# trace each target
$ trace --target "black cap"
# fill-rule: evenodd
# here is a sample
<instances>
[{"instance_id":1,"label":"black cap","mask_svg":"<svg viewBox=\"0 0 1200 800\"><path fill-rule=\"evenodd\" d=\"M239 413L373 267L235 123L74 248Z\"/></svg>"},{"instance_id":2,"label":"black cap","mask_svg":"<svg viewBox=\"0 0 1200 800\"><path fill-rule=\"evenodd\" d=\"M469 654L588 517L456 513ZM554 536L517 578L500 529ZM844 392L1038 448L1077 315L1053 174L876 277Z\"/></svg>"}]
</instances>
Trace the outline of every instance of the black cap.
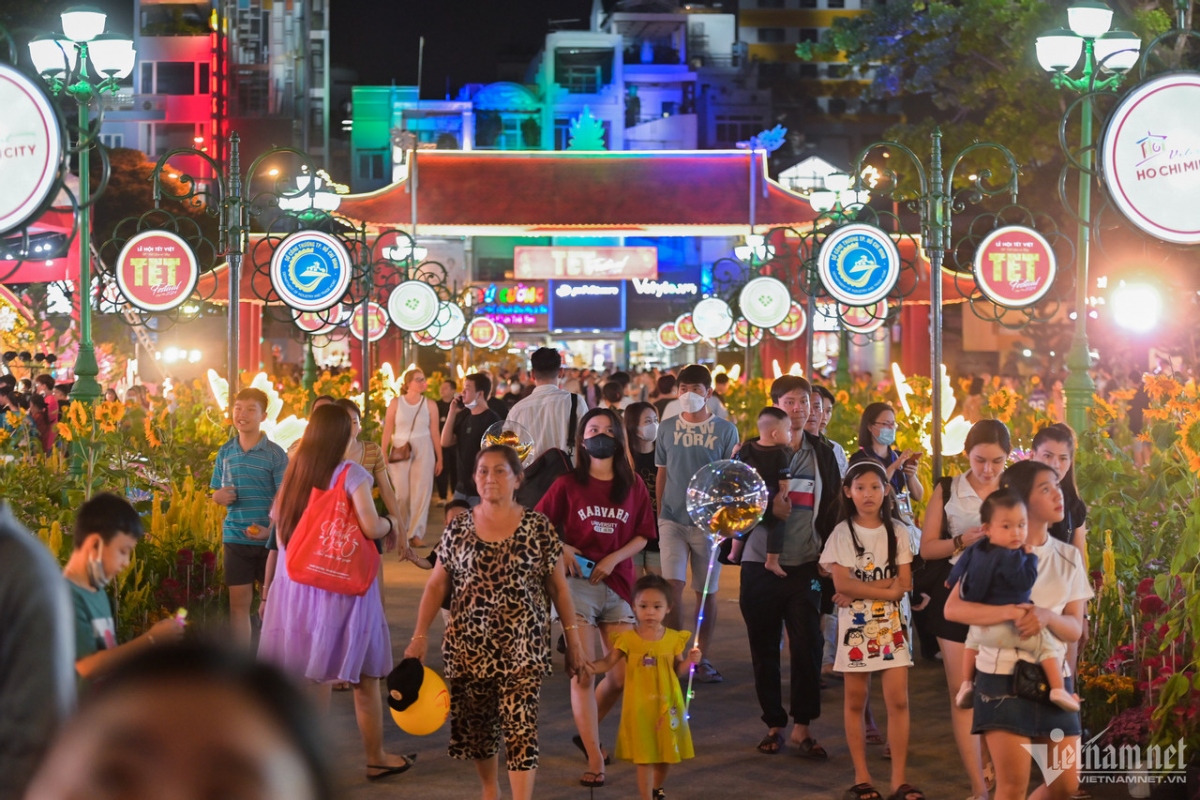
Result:
<instances>
[{"instance_id":1,"label":"black cap","mask_svg":"<svg viewBox=\"0 0 1200 800\"><path fill-rule=\"evenodd\" d=\"M406 658L399 662L387 677L387 702L390 708L396 711L404 711L416 701L424 678L424 668L420 660L413 658Z\"/></svg>"}]
</instances>

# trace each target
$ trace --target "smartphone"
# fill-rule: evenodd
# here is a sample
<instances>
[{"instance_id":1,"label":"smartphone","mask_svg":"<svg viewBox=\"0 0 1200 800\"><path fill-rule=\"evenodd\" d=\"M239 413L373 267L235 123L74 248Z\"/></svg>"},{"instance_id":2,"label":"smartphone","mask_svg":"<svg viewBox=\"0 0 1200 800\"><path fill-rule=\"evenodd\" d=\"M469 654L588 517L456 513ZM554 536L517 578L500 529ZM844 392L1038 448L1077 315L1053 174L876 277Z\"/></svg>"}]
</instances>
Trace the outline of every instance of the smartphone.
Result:
<instances>
[{"instance_id":1,"label":"smartphone","mask_svg":"<svg viewBox=\"0 0 1200 800\"><path fill-rule=\"evenodd\" d=\"M583 578L590 578L595 566L595 562L579 554L575 554L574 558L579 566Z\"/></svg>"}]
</instances>

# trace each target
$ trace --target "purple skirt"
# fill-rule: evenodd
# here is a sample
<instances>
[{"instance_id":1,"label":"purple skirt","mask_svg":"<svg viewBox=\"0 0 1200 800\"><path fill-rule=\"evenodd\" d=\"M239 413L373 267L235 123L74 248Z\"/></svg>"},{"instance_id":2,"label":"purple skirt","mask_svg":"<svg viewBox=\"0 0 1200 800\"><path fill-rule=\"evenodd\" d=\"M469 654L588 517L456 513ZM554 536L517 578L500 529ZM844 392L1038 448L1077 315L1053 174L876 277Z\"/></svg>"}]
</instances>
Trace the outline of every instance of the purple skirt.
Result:
<instances>
[{"instance_id":1,"label":"purple skirt","mask_svg":"<svg viewBox=\"0 0 1200 800\"><path fill-rule=\"evenodd\" d=\"M384 677L391 671L393 664L390 634L381 601L379 576L363 596L353 596L334 593L294 582L287 574L285 549L281 546L263 623L258 652L260 659L275 664L292 676L318 682L343 681L357 683L363 676Z\"/></svg>"}]
</instances>

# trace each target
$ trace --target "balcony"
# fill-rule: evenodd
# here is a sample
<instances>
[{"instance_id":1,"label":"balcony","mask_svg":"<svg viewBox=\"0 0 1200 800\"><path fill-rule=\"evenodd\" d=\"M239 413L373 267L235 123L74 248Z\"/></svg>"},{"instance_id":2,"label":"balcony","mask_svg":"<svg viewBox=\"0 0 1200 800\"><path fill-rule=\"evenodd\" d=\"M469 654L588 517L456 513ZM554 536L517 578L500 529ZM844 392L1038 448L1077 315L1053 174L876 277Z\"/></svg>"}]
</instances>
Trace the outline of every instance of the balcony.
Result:
<instances>
[{"instance_id":1,"label":"balcony","mask_svg":"<svg viewBox=\"0 0 1200 800\"><path fill-rule=\"evenodd\" d=\"M648 118L624 130L625 150L697 150L697 116L693 114L680 114L666 117Z\"/></svg>"}]
</instances>

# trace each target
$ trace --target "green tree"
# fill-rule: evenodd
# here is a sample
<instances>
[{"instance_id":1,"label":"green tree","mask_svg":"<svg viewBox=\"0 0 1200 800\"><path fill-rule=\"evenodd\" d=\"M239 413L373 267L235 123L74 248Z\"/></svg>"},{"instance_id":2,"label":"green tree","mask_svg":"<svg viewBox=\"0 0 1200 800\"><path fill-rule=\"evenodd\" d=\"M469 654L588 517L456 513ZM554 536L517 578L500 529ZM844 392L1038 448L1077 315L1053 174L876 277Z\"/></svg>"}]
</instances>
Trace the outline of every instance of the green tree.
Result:
<instances>
[{"instance_id":1,"label":"green tree","mask_svg":"<svg viewBox=\"0 0 1200 800\"><path fill-rule=\"evenodd\" d=\"M595 117L591 113L586 105L580 115L571 121L570 127L571 133L570 141L567 149L581 151L606 150L603 124Z\"/></svg>"}]
</instances>

